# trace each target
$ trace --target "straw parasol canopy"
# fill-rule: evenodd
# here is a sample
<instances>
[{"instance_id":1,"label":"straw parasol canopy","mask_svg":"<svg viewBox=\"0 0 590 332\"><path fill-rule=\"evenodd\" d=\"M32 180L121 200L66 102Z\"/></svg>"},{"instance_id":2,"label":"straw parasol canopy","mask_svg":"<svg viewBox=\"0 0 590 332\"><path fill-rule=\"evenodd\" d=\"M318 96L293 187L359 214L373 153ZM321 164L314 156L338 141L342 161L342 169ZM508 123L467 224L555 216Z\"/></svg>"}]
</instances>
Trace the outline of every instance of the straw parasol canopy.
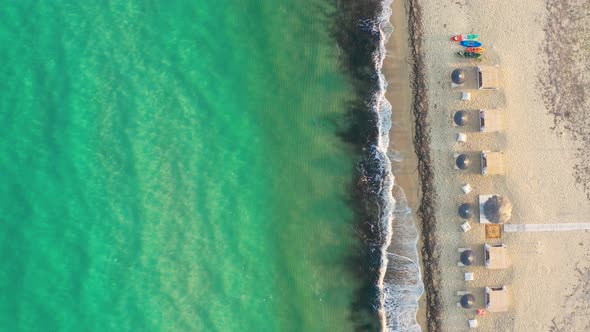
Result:
<instances>
[{"instance_id":1,"label":"straw parasol canopy","mask_svg":"<svg viewBox=\"0 0 590 332\"><path fill-rule=\"evenodd\" d=\"M512 209L512 205L510 201L505 197L498 195L492 195L484 204L483 208L485 217L491 222L498 224L502 224L508 221L511 217Z\"/></svg>"},{"instance_id":2,"label":"straw parasol canopy","mask_svg":"<svg viewBox=\"0 0 590 332\"><path fill-rule=\"evenodd\" d=\"M451 75L452 82L458 85L460 85L464 83L465 79L465 73L463 69L459 68L454 70L453 71Z\"/></svg>"},{"instance_id":3,"label":"straw parasol canopy","mask_svg":"<svg viewBox=\"0 0 590 332\"><path fill-rule=\"evenodd\" d=\"M467 123L468 119L468 113L465 111L457 111L454 115L454 120L455 124L459 126L463 126Z\"/></svg>"},{"instance_id":4,"label":"straw parasol canopy","mask_svg":"<svg viewBox=\"0 0 590 332\"><path fill-rule=\"evenodd\" d=\"M472 265L475 260L475 256L471 250L466 250L461 253L460 258L461 263L467 266Z\"/></svg>"},{"instance_id":5,"label":"straw parasol canopy","mask_svg":"<svg viewBox=\"0 0 590 332\"><path fill-rule=\"evenodd\" d=\"M474 214L474 210L472 204L466 203L464 203L459 206L458 211L459 216L464 219L468 219L472 218Z\"/></svg>"},{"instance_id":6,"label":"straw parasol canopy","mask_svg":"<svg viewBox=\"0 0 590 332\"><path fill-rule=\"evenodd\" d=\"M465 294L467 295L463 295L460 300L460 303L463 308L468 309L472 308L474 306L475 298L472 294Z\"/></svg>"},{"instance_id":7,"label":"straw parasol canopy","mask_svg":"<svg viewBox=\"0 0 590 332\"><path fill-rule=\"evenodd\" d=\"M468 156L464 154L460 154L456 159L456 165L459 169L464 170L468 168L471 162Z\"/></svg>"}]
</instances>

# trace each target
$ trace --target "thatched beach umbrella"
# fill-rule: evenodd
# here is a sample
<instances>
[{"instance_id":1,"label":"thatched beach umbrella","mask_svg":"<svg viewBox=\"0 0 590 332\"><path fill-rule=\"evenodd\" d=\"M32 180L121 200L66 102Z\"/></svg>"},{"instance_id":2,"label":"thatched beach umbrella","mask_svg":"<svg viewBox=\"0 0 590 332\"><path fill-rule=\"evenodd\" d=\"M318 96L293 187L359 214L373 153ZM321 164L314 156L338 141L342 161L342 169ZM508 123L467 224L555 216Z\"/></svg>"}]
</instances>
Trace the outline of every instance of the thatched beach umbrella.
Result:
<instances>
[{"instance_id":1,"label":"thatched beach umbrella","mask_svg":"<svg viewBox=\"0 0 590 332\"><path fill-rule=\"evenodd\" d=\"M468 219L472 218L474 214L474 210L472 205L468 203L464 203L459 206L458 211L459 216L464 219Z\"/></svg>"},{"instance_id":2,"label":"thatched beach umbrella","mask_svg":"<svg viewBox=\"0 0 590 332\"><path fill-rule=\"evenodd\" d=\"M460 258L461 263L467 266L472 265L475 260L475 256L471 250L466 250L461 253Z\"/></svg>"},{"instance_id":3,"label":"thatched beach umbrella","mask_svg":"<svg viewBox=\"0 0 590 332\"><path fill-rule=\"evenodd\" d=\"M512 205L510 201L505 197L497 195L492 195L484 204L483 208L486 219L493 223L502 224L508 221L511 217L512 209Z\"/></svg>"},{"instance_id":4,"label":"thatched beach umbrella","mask_svg":"<svg viewBox=\"0 0 590 332\"><path fill-rule=\"evenodd\" d=\"M460 154L456 159L456 166L460 169L464 170L468 168L471 162L468 156L464 154Z\"/></svg>"},{"instance_id":5,"label":"thatched beach umbrella","mask_svg":"<svg viewBox=\"0 0 590 332\"><path fill-rule=\"evenodd\" d=\"M465 73L463 69L459 68L454 70L453 71L451 75L452 82L458 85L460 85L464 83L465 79Z\"/></svg>"},{"instance_id":6,"label":"thatched beach umbrella","mask_svg":"<svg viewBox=\"0 0 590 332\"><path fill-rule=\"evenodd\" d=\"M454 120L455 124L459 126L463 126L467 123L468 119L468 113L465 111L457 111L454 115Z\"/></svg>"},{"instance_id":7,"label":"thatched beach umbrella","mask_svg":"<svg viewBox=\"0 0 590 332\"><path fill-rule=\"evenodd\" d=\"M474 306L475 298L472 294L465 294L467 295L463 295L460 300L460 303L463 308L468 309L472 308Z\"/></svg>"}]
</instances>

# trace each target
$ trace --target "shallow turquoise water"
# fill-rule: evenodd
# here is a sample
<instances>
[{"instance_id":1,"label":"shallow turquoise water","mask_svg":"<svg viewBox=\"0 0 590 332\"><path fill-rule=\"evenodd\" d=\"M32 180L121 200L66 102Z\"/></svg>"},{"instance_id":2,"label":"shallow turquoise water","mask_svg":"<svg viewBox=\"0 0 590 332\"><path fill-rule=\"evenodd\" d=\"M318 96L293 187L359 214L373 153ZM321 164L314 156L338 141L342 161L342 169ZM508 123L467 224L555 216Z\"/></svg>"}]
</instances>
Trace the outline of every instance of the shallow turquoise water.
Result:
<instances>
[{"instance_id":1,"label":"shallow turquoise water","mask_svg":"<svg viewBox=\"0 0 590 332\"><path fill-rule=\"evenodd\" d=\"M0 14L0 111L0 182L0 253L4 267L0 271L0 328L5 331L344 331L353 329L349 308L358 285L345 264L357 245L352 229L352 212L346 205L354 160L335 133L343 124L345 106L352 90L338 69L337 49L328 32L332 8L325 0L143 1L20 1L6 1Z\"/></svg>"}]
</instances>

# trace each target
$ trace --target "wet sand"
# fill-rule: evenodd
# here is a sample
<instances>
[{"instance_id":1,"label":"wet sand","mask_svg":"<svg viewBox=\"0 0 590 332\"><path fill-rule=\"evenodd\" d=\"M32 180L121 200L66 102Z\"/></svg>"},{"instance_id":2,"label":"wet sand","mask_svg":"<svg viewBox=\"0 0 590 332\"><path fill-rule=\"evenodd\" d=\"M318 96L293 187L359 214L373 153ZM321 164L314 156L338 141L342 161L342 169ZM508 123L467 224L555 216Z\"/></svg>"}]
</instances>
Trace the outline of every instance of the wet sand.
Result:
<instances>
[{"instance_id":1,"label":"wet sand","mask_svg":"<svg viewBox=\"0 0 590 332\"><path fill-rule=\"evenodd\" d=\"M392 6L392 16L390 21L395 29L386 45L387 53L383 68L383 72L388 82L386 97L392 105L392 127L389 134L390 138L389 156L393 162L392 166L396 179L396 183L403 188L410 207L415 211L420 198L420 193L418 184L417 157L414 150L413 140L414 134L414 118L411 109L410 71L409 60L410 55L408 45L407 17L405 13L404 1L393 1Z\"/></svg>"},{"instance_id":2,"label":"wet sand","mask_svg":"<svg viewBox=\"0 0 590 332\"><path fill-rule=\"evenodd\" d=\"M394 0L391 6L392 14L390 21L394 29L386 45L387 53L382 70L388 83L386 97L392 105L392 126L389 133L390 141L388 155L392 163L392 168L395 178L395 182L404 192L408 207L412 210L412 215L418 229L420 228L417 212L421 196L419 181L418 162L414 147L415 121L412 111L412 93L410 85L411 74L408 23L405 1ZM424 296L422 296L419 303L419 310L417 314L417 321L424 331L426 316L424 301ZM395 241L395 233L392 240Z\"/></svg>"}]
</instances>

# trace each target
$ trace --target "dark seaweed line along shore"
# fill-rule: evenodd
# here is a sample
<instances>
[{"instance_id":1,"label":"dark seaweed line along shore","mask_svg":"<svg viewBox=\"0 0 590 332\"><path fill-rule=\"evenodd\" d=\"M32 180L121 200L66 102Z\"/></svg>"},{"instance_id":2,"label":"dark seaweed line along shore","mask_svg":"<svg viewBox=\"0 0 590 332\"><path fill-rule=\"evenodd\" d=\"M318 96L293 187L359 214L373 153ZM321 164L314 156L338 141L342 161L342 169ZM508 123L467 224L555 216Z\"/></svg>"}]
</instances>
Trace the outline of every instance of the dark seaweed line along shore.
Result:
<instances>
[{"instance_id":1,"label":"dark seaweed line along shore","mask_svg":"<svg viewBox=\"0 0 590 332\"><path fill-rule=\"evenodd\" d=\"M370 106L374 103L375 93L379 88L378 80L379 70L375 67L374 56L379 49L381 35L376 23L383 10L382 0L374 0L361 2L341 0L337 0L337 9L333 34L343 52L340 59L343 69L351 80L355 89L355 98L350 101L347 128L341 132L341 137L354 148L359 160L354 177L354 186L350 203L355 212L357 234L361 240L361 248L351 260L351 267L362 282L363 286L359 291L353 304L351 317L358 331L376 331L384 328L379 324L380 294L377 286L381 261L381 247L384 242L382 224L380 218L383 207L380 195L385 175L383 163L376 148L379 133L378 116ZM421 9L416 0L408 0L408 14L411 52L413 60L412 67L413 110L416 130L414 139L415 149L419 159L418 165L421 182L422 199L418 212L422 225L423 246L422 250L427 308L427 327L429 331L440 331L440 299L437 287L439 278L438 263L438 254L435 235L436 223L434 212L436 199L433 187L433 170L431 165L429 148L430 144L429 128L427 122L428 102L425 96L424 66L422 58L422 42Z\"/></svg>"},{"instance_id":2,"label":"dark seaweed line along shore","mask_svg":"<svg viewBox=\"0 0 590 332\"><path fill-rule=\"evenodd\" d=\"M351 267L363 284L352 306L352 318L358 331L375 331L385 328L379 324L379 290L377 286L381 261L380 247L384 244L382 224L380 218L382 209L380 193L383 186L384 169L376 148L379 132L377 115L370 106L374 101L375 93L379 89L378 80L379 72L374 63L374 55L378 50L381 36L378 29L374 24L382 11L383 2L379 0L365 1L361 2L338 0L333 34L343 52L340 59L344 70L350 78L355 88L356 96L350 103L348 128L341 132L342 139L353 146L360 159L356 171L350 204L354 209L357 222L357 233L361 241L361 247L356 256L351 259ZM436 199L433 188L433 170L431 165L429 147L430 139L427 121L428 102L425 97L424 65L422 58L422 34L420 6L415 0L408 0L408 14L410 38L410 45L413 61L412 66L413 110L416 127L414 141L415 149L419 159L418 165L421 182L422 199L418 214L422 222L424 279L427 305L427 327L429 331L440 331L440 299L436 285L439 279L438 256L435 237L436 223L434 212Z\"/></svg>"},{"instance_id":3,"label":"dark seaweed line along shore","mask_svg":"<svg viewBox=\"0 0 590 332\"><path fill-rule=\"evenodd\" d=\"M383 329L379 315L381 294L378 286L382 259L381 249L386 240L381 217L384 208L382 196L382 191L387 174L384 162L385 155L381 155L377 148L380 131L378 115L374 106L378 103L375 99L379 88L379 70L375 64L375 55L379 50L382 36L377 22L383 10L382 0L357 1L353 0L334 0L337 6L334 19L333 35L341 50L340 60L343 71L347 74L355 89L355 96L350 99L346 128L340 132L340 137L352 147L359 160L357 165L351 190L350 204L354 209L356 224L356 233L360 240L360 247L350 260L352 270L359 279L362 285L356 295L356 300L351 305L351 317L357 331L379 331Z\"/></svg>"},{"instance_id":4,"label":"dark seaweed line along shore","mask_svg":"<svg viewBox=\"0 0 590 332\"><path fill-rule=\"evenodd\" d=\"M423 47L422 42L423 38L422 13L418 0L408 0L408 29L410 37L409 42L412 60L412 108L415 119L415 132L414 141L415 151L418 157L418 168L421 184L422 195L420 205L417 212L421 221L422 247L423 281L425 286L427 327L430 332L441 331L441 303L438 285L440 284L439 255L435 233L436 229L435 207L437 198L435 193L433 181L433 169L430 154L430 136L427 118L428 114L428 101L426 97L426 86L424 76Z\"/></svg>"}]
</instances>

